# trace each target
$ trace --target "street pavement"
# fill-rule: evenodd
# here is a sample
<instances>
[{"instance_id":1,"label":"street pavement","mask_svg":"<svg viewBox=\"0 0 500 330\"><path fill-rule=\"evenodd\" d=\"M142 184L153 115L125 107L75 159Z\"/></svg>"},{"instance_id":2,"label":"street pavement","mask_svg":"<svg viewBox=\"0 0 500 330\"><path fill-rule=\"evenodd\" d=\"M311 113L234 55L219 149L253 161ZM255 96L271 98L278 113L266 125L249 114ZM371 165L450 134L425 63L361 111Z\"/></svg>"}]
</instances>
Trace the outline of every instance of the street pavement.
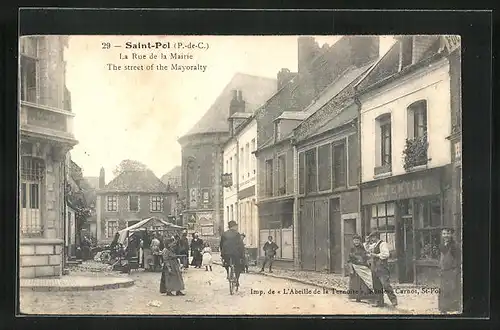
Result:
<instances>
[{"instance_id":1,"label":"street pavement","mask_svg":"<svg viewBox=\"0 0 500 330\"><path fill-rule=\"evenodd\" d=\"M315 286L307 285L284 279L254 274L241 274L240 291L231 297L224 270L220 265L214 265L212 273L201 269L189 268L183 272L186 287L184 296L167 296L159 293L159 284L161 273L152 273L134 270L129 276L135 281L135 286L102 291L64 292L42 292L20 291L20 312L27 314L104 314L117 315L121 314L170 315L224 315L233 314L244 315L267 314L309 315L356 314L402 314L398 310L387 308L376 308L364 303L351 302L344 294L326 292Z\"/></svg>"}]
</instances>

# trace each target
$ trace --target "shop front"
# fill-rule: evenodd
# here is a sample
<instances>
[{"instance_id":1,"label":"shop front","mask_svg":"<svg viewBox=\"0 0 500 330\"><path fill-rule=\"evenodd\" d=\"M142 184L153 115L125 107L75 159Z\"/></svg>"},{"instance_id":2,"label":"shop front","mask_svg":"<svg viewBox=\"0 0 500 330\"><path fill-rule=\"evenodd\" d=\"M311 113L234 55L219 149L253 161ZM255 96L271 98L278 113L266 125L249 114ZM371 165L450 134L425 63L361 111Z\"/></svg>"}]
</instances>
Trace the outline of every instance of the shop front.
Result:
<instances>
[{"instance_id":1,"label":"shop front","mask_svg":"<svg viewBox=\"0 0 500 330\"><path fill-rule=\"evenodd\" d=\"M375 230L381 234L381 239L387 242L390 248L390 255L389 262L392 280L402 283L432 284L437 280L438 274L439 246L442 227L453 226L450 203L450 179L449 168L445 166L375 181L362 184L363 219L362 223L364 236Z\"/></svg>"},{"instance_id":2,"label":"shop front","mask_svg":"<svg viewBox=\"0 0 500 330\"><path fill-rule=\"evenodd\" d=\"M260 258L264 258L263 247L269 236L272 236L279 249L277 250L276 259L278 262L289 263L293 263L293 198L290 198L277 201L266 201L260 202L258 207L259 217L259 253Z\"/></svg>"}]
</instances>

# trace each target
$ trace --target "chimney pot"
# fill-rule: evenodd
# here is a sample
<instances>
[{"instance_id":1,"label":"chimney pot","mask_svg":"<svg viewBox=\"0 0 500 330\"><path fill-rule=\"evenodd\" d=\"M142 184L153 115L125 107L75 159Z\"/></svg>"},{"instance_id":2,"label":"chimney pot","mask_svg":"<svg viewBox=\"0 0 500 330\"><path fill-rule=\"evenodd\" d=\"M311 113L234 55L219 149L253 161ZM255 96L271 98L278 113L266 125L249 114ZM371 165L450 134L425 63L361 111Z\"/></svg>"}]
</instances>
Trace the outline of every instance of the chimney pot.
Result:
<instances>
[{"instance_id":1,"label":"chimney pot","mask_svg":"<svg viewBox=\"0 0 500 330\"><path fill-rule=\"evenodd\" d=\"M237 90L233 90L233 100L237 100L238 98L238 93L237 95L238 91Z\"/></svg>"},{"instance_id":2,"label":"chimney pot","mask_svg":"<svg viewBox=\"0 0 500 330\"><path fill-rule=\"evenodd\" d=\"M242 91L240 90L238 90L238 101L243 101L242 95Z\"/></svg>"}]
</instances>

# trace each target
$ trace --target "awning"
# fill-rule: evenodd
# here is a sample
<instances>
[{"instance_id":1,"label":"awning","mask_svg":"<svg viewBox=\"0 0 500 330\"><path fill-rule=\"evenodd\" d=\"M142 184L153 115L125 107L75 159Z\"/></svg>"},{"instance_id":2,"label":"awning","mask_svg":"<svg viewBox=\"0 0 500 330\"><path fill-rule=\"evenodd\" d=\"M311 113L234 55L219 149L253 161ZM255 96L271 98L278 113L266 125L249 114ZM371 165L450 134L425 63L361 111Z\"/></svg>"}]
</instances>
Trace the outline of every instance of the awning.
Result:
<instances>
[{"instance_id":1,"label":"awning","mask_svg":"<svg viewBox=\"0 0 500 330\"><path fill-rule=\"evenodd\" d=\"M118 243L125 245L127 237L129 232L135 232L145 230L153 223L160 223L168 229L171 229L175 231L179 231L185 229L184 227L178 226L168 222L162 219L154 217L150 217L142 220L134 225L130 226L119 231L119 236Z\"/></svg>"}]
</instances>

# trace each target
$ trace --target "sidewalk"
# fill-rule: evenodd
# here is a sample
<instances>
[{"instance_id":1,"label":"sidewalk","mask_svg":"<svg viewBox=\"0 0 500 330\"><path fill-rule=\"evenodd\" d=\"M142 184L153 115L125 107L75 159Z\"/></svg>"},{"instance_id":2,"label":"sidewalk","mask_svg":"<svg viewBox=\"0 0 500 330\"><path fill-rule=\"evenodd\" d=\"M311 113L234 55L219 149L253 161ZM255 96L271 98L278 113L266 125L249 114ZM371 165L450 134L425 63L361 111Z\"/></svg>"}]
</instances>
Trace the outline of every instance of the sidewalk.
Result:
<instances>
[{"instance_id":1,"label":"sidewalk","mask_svg":"<svg viewBox=\"0 0 500 330\"><path fill-rule=\"evenodd\" d=\"M129 287L134 285L134 280L130 279L126 274L120 274L116 272L112 272L108 265L91 261L70 267L70 274L61 276L60 278L46 278L20 279L20 286L21 290L38 291L89 291L115 289Z\"/></svg>"},{"instance_id":2,"label":"sidewalk","mask_svg":"<svg viewBox=\"0 0 500 330\"><path fill-rule=\"evenodd\" d=\"M266 276L284 279L300 283L314 286L327 288L331 290L342 290L344 291L348 289L349 278L338 274L314 272L310 271L299 271L275 268L272 273L265 272L260 273L260 266L250 266L249 273L256 275ZM404 314L440 314L438 308L438 296L437 292L421 293L424 286L401 284L392 284L398 297L398 303L397 310ZM213 253L213 259L215 264L221 265L219 253Z\"/></svg>"}]
</instances>

